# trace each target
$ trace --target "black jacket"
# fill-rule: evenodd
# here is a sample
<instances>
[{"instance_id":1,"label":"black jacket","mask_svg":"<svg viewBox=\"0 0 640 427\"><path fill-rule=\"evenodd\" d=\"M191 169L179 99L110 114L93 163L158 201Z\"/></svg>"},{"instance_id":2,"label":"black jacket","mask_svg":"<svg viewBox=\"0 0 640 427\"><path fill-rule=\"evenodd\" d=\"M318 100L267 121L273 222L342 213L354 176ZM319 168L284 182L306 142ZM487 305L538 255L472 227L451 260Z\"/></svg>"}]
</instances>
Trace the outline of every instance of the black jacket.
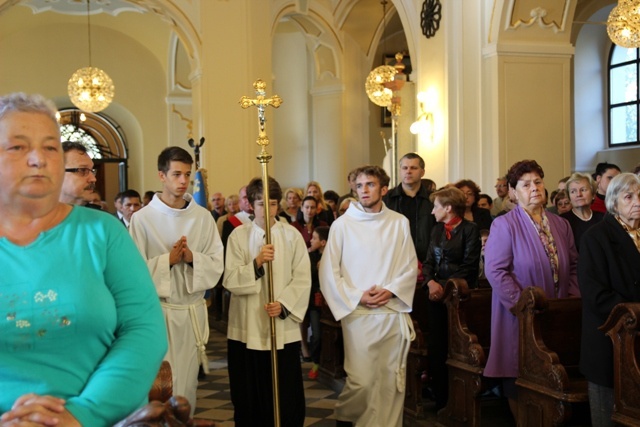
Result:
<instances>
[{"instance_id":1,"label":"black jacket","mask_svg":"<svg viewBox=\"0 0 640 427\"><path fill-rule=\"evenodd\" d=\"M640 302L640 253L630 237L612 215L606 214L602 221L588 229L582 236L578 264L578 280L581 292L583 308L580 370L590 382L607 387L613 387L613 350L610 338L597 329L605 322L613 308L618 304L624 302Z\"/></svg>"},{"instance_id":2,"label":"black jacket","mask_svg":"<svg viewBox=\"0 0 640 427\"><path fill-rule=\"evenodd\" d=\"M471 210L473 217L473 222L477 224L479 230L484 230L482 229L490 230L493 219L488 209L481 208L477 206L472 206Z\"/></svg>"},{"instance_id":3,"label":"black jacket","mask_svg":"<svg viewBox=\"0 0 640 427\"><path fill-rule=\"evenodd\" d=\"M451 232L451 239L447 240L443 223L437 223L432 234L428 253L423 266L424 284L426 285L430 280L434 280L444 286L445 282L450 278L462 278L466 280L470 288L475 288L477 284L481 246L478 228L476 224L463 219L461 223Z\"/></svg>"},{"instance_id":4,"label":"black jacket","mask_svg":"<svg viewBox=\"0 0 640 427\"><path fill-rule=\"evenodd\" d=\"M402 189L401 184L392 189L384 196L383 201L388 208L404 215L408 218L411 224L412 236L418 260L423 263L427 255L431 233L436 221L432 214L433 204L429 199L429 193L422 185L414 199L416 206L416 214L415 218L409 218L406 213L402 212L402 197L407 197Z\"/></svg>"}]
</instances>

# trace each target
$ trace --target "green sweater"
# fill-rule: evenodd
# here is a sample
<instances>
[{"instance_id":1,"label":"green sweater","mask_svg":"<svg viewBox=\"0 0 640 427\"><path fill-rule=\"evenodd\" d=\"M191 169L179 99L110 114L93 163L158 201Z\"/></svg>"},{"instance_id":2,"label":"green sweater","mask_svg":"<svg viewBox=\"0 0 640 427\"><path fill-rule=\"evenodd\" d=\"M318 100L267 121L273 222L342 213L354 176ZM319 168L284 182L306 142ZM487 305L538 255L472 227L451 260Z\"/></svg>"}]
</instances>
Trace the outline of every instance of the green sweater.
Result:
<instances>
[{"instance_id":1,"label":"green sweater","mask_svg":"<svg viewBox=\"0 0 640 427\"><path fill-rule=\"evenodd\" d=\"M74 207L70 214L56 227L40 234L34 242L25 246L17 246L5 238L0 238L0 365L0 414L8 411L19 396L28 393L56 396L67 400L66 407L84 426L110 426L143 405L167 347L166 331L157 296L146 265L122 224L109 214L82 207Z\"/></svg>"}]
</instances>

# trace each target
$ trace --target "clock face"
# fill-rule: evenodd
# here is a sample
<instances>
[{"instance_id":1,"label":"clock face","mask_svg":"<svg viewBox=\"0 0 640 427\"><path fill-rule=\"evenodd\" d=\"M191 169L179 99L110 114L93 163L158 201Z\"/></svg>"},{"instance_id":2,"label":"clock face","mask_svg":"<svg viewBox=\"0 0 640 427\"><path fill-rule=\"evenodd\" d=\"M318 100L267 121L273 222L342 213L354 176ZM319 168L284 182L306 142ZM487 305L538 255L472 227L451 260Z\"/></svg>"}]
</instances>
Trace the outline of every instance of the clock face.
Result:
<instances>
[{"instance_id":1,"label":"clock face","mask_svg":"<svg viewBox=\"0 0 640 427\"><path fill-rule=\"evenodd\" d=\"M425 0L422 7L421 18L421 26L423 34L428 38L433 37L439 28L441 17L441 5L440 0Z\"/></svg>"}]
</instances>

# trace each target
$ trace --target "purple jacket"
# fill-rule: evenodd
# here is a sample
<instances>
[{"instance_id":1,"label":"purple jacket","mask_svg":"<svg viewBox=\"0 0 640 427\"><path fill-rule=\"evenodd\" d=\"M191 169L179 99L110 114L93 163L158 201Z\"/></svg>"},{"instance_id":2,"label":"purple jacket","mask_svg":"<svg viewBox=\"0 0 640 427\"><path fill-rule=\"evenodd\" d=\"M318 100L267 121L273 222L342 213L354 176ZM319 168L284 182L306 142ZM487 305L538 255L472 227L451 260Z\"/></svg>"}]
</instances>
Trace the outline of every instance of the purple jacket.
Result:
<instances>
[{"instance_id":1,"label":"purple jacket","mask_svg":"<svg viewBox=\"0 0 640 427\"><path fill-rule=\"evenodd\" d=\"M487 278L493 289L492 298L491 340L489 355L484 373L487 377L518 377L518 322L516 317L508 310L517 303L524 288L532 286L541 287L548 298L576 296L580 296L577 280L577 253L571 228L566 220L548 212L546 213L552 234L557 247L559 266L559 293L555 295L552 270L547 256L536 230L526 212L519 206L506 214L493 220L485 250L485 270Z\"/></svg>"}]
</instances>

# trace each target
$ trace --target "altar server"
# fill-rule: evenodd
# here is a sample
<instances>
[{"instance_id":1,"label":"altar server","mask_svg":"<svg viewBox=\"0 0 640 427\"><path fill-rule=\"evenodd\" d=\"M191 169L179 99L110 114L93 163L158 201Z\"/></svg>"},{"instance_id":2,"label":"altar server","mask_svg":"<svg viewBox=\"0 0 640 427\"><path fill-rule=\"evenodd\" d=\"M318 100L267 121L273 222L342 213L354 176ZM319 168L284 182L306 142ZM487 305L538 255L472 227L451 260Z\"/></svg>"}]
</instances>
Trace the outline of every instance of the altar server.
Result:
<instances>
[{"instance_id":1,"label":"altar server","mask_svg":"<svg viewBox=\"0 0 640 427\"><path fill-rule=\"evenodd\" d=\"M415 338L409 313L411 309L418 271L418 264L408 220L402 215L387 208L381 199L388 192L389 178L382 168L375 166L365 166L356 170L356 186L359 202L353 202L345 213L333 223L319 270L321 290L336 320L341 320L344 340L346 383L336 406L337 426L401 426L405 391L406 361L411 340Z\"/></svg>"},{"instance_id":2,"label":"altar server","mask_svg":"<svg viewBox=\"0 0 640 427\"><path fill-rule=\"evenodd\" d=\"M218 281L223 271L223 246L214 220L208 210L198 205L186 191L190 182L193 160L187 151L179 147L168 147L162 151L158 158L158 172L162 185L162 192L156 193L149 204L131 217L130 232L150 271L162 306L169 339L169 349L165 358L171 364L174 394L185 396L191 405L192 415L196 404L196 394L198 370L200 363L208 373L208 364L205 348L209 336L208 315L204 295L205 291Z\"/></svg>"}]
</instances>

